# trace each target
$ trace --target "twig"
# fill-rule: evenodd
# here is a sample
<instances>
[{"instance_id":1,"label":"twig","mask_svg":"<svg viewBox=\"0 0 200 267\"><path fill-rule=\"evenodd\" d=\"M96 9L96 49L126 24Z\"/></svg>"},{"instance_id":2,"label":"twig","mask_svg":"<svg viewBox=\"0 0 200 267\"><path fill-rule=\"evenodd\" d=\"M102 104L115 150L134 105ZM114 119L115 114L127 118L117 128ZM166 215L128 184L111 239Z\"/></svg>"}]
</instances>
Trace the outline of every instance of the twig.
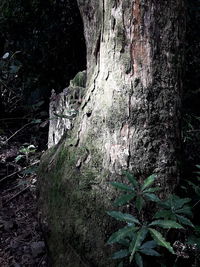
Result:
<instances>
[{"instance_id":1,"label":"twig","mask_svg":"<svg viewBox=\"0 0 200 267\"><path fill-rule=\"evenodd\" d=\"M0 79L1 84L8 90L14 92L14 91L10 88Z\"/></svg>"},{"instance_id":2,"label":"twig","mask_svg":"<svg viewBox=\"0 0 200 267\"><path fill-rule=\"evenodd\" d=\"M30 118L17 117L15 118L4 118L0 119L0 121L14 120L27 120Z\"/></svg>"},{"instance_id":3,"label":"twig","mask_svg":"<svg viewBox=\"0 0 200 267\"><path fill-rule=\"evenodd\" d=\"M42 263L46 256L47 255L43 255L41 259L40 260L39 265L38 263L38 267L40 267Z\"/></svg>"},{"instance_id":4,"label":"twig","mask_svg":"<svg viewBox=\"0 0 200 267\"><path fill-rule=\"evenodd\" d=\"M21 172L23 170L19 170L17 171L12 173L4 177L0 180L0 183L6 180L6 179L11 177Z\"/></svg>"},{"instance_id":5,"label":"twig","mask_svg":"<svg viewBox=\"0 0 200 267\"><path fill-rule=\"evenodd\" d=\"M18 130L5 141L6 143L18 133L26 127L31 124L33 123L31 122L26 124Z\"/></svg>"},{"instance_id":6,"label":"twig","mask_svg":"<svg viewBox=\"0 0 200 267\"><path fill-rule=\"evenodd\" d=\"M197 205L199 204L200 200L199 200L191 207L193 208Z\"/></svg>"},{"instance_id":7,"label":"twig","mask_svg":"<svg viewBox=\"0 0 200 267\"><path fill-rule=\"evenodd\" d=\"M8 175L4 177L0 180L0 183L13 176L31 167L39 163L41 161L39 160L35 162L26 167L21 170L19 170Z\"/></svg>"},{"instance_id":8,"label":"twig","mask_svg":"<svg viewBox=\"0 0 200 267\"><path fill-rule=\"evenodd\" d=\"M186 131L189 133L190 132L200 132L200 129L195 129L197 130L190 130Z\"/></svg>"},{"instance_id":9,"label":"twig","mask_svg":"<svg viewBox=\"0 0 200 267\"><path fill-rule=\"evenodd\" d=\"M14 186L6 190L5 189L5 193L11 192L12 191L20 187L20 184L18 184Z\"/></svg>"},{"instance_id":10,"label":"twig","mask_svg":"<svg viewBox=\"0 0 200 267\"><path fill-rule=\"evenodd\" d=\"M4 203L2 204L5 205L18 196L23 193L27 191L26 190L30 188L30 186L28 186L22 190L21 191L17 193L9 199Z\"/></svg>"}]
</instances>

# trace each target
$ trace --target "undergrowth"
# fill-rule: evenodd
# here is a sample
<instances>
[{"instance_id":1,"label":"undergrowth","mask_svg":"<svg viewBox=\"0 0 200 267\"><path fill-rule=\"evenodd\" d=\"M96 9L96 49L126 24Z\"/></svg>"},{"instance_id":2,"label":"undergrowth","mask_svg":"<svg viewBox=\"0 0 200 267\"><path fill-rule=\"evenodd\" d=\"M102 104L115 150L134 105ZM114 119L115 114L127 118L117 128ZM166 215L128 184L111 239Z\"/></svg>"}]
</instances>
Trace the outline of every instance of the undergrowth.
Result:
<instances>
[{"instance_id":1,"label":"undergrowth","mask_svg":"<svg viewBox=\"0 0 200 267\"><path fill-rule=\"evenodd\" d=\"M152 266L150 257L153 258L153 262L154 266L160 266L164 267L168 266L173 267L182 265L184 261L190 260L192 266L199 266L199 258L198 260L200 245L200 226L195 225L194 207L198 206L200 202L200 187L198 183L200 179L198 176L195 182L185 181L185 185L181 186L184 191L184 196L188 196L190 187L193 191L193 197L181 197L175 194L171 194L165 199L161 199L161 188L154 186L156 175L152 175L145 179L143 183L138 182L131 173L125 171L123 183L115 182L110 183L117 189L125 192L114 201L114 206L120 207L120 211L108 211L107 214L117 220L125 224L108 238L107 244L114 246L120 249L112 255L112 258L118 261L118 267L127 266ZM145 216L147 209L151 209L151 215ZM200 165L196 166L200 171ZM200 172L196 172L199 176Z\"/></svg>"}]
</instances>

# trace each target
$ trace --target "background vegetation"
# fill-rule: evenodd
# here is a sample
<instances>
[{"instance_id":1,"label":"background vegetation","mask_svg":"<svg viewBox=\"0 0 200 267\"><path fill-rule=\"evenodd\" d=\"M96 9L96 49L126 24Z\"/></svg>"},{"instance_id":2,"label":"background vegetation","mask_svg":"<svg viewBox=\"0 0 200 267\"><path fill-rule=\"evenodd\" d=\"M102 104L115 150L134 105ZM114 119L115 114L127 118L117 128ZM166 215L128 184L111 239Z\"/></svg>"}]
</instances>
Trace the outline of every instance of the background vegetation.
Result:
<instances>
[{"instance_id":1,"label":"background vegetation","mask_svg":"<svg viewBox=\"0 0 200 267\"><path fill-rule=\"evenodd\" d=\"M47 100L53 87L58 92L66 87L70 79L79 71L85 69L86 60L86 56L82 22L76 2L68 0L48 0L44 1L40 0L2 0L0 3L0 26L1 30L0 35L0 56L6 58L1 58L0 67L0 72L1 92L4 91L4 95L2 100L7 113L12 112L14 107L19 108L19 105L15 105L11 103L10 94L15 95L14 103L17 97L21 104L34 104L43 98Z\"/></svg>"}]
</instances>

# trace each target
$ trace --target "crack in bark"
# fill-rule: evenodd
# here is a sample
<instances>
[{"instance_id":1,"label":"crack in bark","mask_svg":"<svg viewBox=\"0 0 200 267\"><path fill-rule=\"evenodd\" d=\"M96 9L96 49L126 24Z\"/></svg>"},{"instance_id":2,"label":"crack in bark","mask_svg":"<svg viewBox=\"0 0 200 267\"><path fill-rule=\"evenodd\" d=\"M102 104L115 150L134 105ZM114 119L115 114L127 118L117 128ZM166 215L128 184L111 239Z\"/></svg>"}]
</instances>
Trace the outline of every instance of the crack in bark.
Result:
<instances>
[{"instance_id":1,"label":"crack in bark","mask_svg":"<svg viewBox=\"0 0 200 267\"><path fill-rule=\"evenodd\" d=\"M99 53L100 55L100 50L101 38L101 32L100 30L99 34L96 44L94 52L95 59L96 61L96 66L98 62L98 55L100 57Z\"/></svg>"},{"instance_id":2,"label":"crack in bark","mask_svg":"<svg viewBox=\"0 0 200 267\"><path fill-rule=\"evenodd\" d=\"M131 99L133 92L133 90L134 86L132 80L131 82L131 91L129 95L128 93L128 124L130 127L131 115ZM127 165L127 169L129 169L130 168L131 154L130 136L130 128L129 126L128 134L127 139L128 137L128 152Z\"/></svg>"},{"instance_id":3,"label":"crack in bark","mask_svg":"<svg viewBox=\"0 0 200 267\"><path fill-rule=\"evenodd\" d=\"M105 79L107 81L110 75L110 72L112 71L109 70Z\"/></svg>"},{"instance_id":4,"label":"crack in bark","mask_svg":"<svg viewBox=\"0 0 200 267\"><path fill-rule=\"evenodd\" d=\"M132 52L133 48L133 39L132 30L132 26L134 23L134 18L133 14L134 6L134 0L132 3L131 10L132 10L131 14L130 23L130 28L129 26L130 30L130 34L129 32L130 38L130 56L131 62L132 76L134 75L134 66L133 68L134 64L134 60Z\"/></svg>"},{"instance_id":5,"label":"crack in bark","mask_svg":"<svg viewBox=\"0 0 200 267\"><path fill-rule=\"evenodd\" d=\"M84 109L90 101L92 93L93 93L96 87L96 81L100 71L99 64L98 65L98 70L95 78L94 79L93 85L94 83L93 89L89 92L89 96L87 97L87 101L85 98L85 102L84 100L82 107L81 108L81 110L85 110Z\"/></svg>"},{"instance_id":6,"label":"crack in bark","mask_svg":"<svg viewBox=\"0 0 200 267\"><path fill-rule=\"evenodd\" d=\"M102 36L101 40L103 43L104 32L105 18L105 0L103 0L102 5L103 3L103 14L102 18L103 16L102 21L103 21L102 26Z\"/></svg>"},{"instance_id":7,"label":"crack in bark","mask_svg":"<svg viewBox=\"0 0 200 267\"><path fill-rule=\"evenodd\" d=\"M122 49L121 47L120 53L124 53L125 52L126 40L126 35L125 30L126 28L124 20L124 12L125 12L122 8L122 18L123 32L123 38L121 43L122 45Z\"/></svg>"},{"instance_id":8,"label":"crack in bark","mask_svg":"<svg viewBox=\"0 0 200 267\"><path fill-rule=\"evenodd\" d=\"M76 164L76 168L80 170L83 165L87 160L89 156L89 151L86 147L84 155L81 156L78 160Z\"/></svg>"},{"instance_id":9,"label":"crack in bark","mask_svg":"<svg viewBox=\"0 0 200 267\"><path fill-rule=\"evenodd\" d=\"M113 16L112 18L112 30L114 31L115 30L116 20Z\"/></svg>"}]
</instances>

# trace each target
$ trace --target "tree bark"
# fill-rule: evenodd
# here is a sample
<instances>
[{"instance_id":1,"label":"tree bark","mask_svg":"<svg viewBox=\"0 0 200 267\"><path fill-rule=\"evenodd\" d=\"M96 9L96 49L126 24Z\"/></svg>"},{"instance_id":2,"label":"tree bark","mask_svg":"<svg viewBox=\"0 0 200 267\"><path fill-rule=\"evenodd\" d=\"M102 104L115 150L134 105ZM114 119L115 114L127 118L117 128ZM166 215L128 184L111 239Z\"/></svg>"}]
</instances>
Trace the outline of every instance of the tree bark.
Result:
<instances>
[{"instance_id":1,"label":"tree bark","mask_svg":"<svg viewBox=\"0 0 200 267\"><path fill-rule=\"evenodd\" d=\"M131 170L140 176L145 177L152 173L158 173L159 181L166 191L171 190L177 182L179 173L180 124L181 90L181 80L183 56L184 36L184 10L182 1L161 1L157 3L153 1L107 1L78 1L84 22L87 51L88 90L83 104L81 108L81 123L79 129L79 146L87 142L90 133L95 136L94 145L102 150L103 160L103 167L117 173L122 168Z\"/></svg>"},{"instance_id":2,"label":"tree bark","mask_svg":"<svg viewBox=\"0 0 200 267\"><path fill-rule=\"evenodd\" d=\"M42 161L40 173L40 205L43 217L47 219L51 234L47 235L54 266L114 266L109 258L111 253L105 245L106 240L110 233L112 226L105 212L109 208L113 193L107 181L120 178L121 170L128 170L141 180L153 173L157 174L157 185L161 187L164 195L172 191L178 182L180 174L180 117L182 84L181 80L184 46L184 34L185 28L183 0L164 0L160 1L148 0L114 0L77 0L83 18L87 51L87 81L86 92L80 107L78 116L73 122L73 127L56 147L47 152Z\"/></svg>"}]
</instances>

